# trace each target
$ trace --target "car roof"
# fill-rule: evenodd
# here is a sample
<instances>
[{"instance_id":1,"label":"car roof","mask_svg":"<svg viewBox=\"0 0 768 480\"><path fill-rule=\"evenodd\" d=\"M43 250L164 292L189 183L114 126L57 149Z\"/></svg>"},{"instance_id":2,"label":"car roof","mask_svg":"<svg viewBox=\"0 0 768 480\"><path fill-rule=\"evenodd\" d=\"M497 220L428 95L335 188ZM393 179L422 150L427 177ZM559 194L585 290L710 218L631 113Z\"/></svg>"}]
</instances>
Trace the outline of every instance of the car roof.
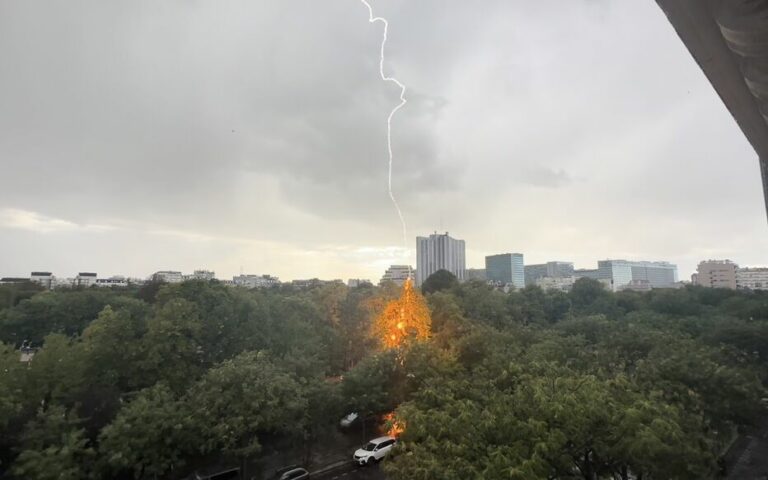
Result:
<instances>
[{"instance_id":1,"label":"car roof","mask_svg":"<svg viewBox=\"0 0 768 480\"><path fill-rule=\"evenodd\" d=\"M371 440L368 442L375 443L380 443L384 441L391 440L395 440L395 438L391 436L380 436L382 437L378 437Z\"/></svg>"}]
</instances>

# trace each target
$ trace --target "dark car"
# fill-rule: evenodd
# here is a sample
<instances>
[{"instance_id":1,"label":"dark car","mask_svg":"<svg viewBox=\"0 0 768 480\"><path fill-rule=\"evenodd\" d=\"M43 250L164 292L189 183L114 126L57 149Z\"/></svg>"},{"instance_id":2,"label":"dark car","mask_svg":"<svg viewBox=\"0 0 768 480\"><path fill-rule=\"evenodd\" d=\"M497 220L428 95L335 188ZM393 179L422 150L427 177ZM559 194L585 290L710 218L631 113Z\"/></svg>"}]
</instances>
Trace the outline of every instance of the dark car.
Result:
<instances>
[{"instance_id":1,"label":"dark car","mask_svg":"<svg viewBox=\"0 0 768 480\"><path fill-rule=\"evenodd\" d=\"M310 478L309 472L305 468L297 467L284 472L277 478L280 480L309 480Z\"/></svg>"}]
</instances>

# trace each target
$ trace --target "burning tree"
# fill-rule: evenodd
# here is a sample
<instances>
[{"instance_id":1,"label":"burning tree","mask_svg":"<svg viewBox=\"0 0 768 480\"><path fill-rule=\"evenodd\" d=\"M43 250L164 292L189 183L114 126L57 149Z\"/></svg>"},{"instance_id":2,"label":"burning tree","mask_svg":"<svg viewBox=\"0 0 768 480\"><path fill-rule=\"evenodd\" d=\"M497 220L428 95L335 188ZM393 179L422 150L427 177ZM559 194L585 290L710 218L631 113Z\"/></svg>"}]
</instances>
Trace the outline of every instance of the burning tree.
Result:
<instances>
[{"instance_id":1,"label":"burning tree","mask_svg":"<svg viewBox=\"0 0 768 480\"><path fill-rule=\"evenodd\" d=\"M391 301L374 323L374 334L385 349L401 347L407 339L412 338L423 340L429 338L431 323L431 316L424 297L415 290L411 281L407 280L404 284L401 295L398 299Z\"/></svg>"}]
</instances>

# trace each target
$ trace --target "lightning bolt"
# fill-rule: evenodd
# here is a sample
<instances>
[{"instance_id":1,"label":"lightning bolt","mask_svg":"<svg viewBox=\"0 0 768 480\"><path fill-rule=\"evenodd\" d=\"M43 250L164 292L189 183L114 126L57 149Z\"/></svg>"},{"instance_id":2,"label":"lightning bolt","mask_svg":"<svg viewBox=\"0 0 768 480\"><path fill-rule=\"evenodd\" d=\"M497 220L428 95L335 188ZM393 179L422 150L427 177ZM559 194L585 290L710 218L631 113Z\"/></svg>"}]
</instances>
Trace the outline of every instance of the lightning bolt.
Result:
<instances>
[{"instance_id":1,"label":"lightning bolt","mask_svg":"<svg viewBox=\"0 0 768 480\"><path fill-rule=\"evenodd\" d=\"M387 119L387 136L388 158L388 194L396 210L402 226L403 243L407 252L407 228L404 216L393 192L392 187L393 160L392 139L392 120L394 116L407 102L405 96L406 86L394 77L386 75L384 70L385 54L385 47L387 40L389 22L384 17L374 17L373 9L367 0L360 0L367 7L369 14L369 23L381 22L383 25L383 32L380 50L379 72L383 81L388 82L392 82L400 88L400 103L395 106L390 112Z\"/></svg>"}]
</instances>

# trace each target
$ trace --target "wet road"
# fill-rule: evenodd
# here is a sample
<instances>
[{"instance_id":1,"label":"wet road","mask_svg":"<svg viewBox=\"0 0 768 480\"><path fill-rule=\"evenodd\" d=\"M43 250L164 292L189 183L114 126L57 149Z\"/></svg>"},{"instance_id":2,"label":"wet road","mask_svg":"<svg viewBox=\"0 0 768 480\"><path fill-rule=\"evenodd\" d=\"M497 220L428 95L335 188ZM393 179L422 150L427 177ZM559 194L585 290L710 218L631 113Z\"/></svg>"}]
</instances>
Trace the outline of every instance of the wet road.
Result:
<instances>
[{"instance_id":1,"label":"wet road","mask_svg":"<svg viewBox=\"0 0 768 480\"><path fill-rule=\"evenodd\" d=\"M359 467L355 466L350 462L349 467L343 467L319 476L313 476L312 479L333 480L386 480L386 478L378 465L367 467Z\"/></svg>"}]
</instances>

